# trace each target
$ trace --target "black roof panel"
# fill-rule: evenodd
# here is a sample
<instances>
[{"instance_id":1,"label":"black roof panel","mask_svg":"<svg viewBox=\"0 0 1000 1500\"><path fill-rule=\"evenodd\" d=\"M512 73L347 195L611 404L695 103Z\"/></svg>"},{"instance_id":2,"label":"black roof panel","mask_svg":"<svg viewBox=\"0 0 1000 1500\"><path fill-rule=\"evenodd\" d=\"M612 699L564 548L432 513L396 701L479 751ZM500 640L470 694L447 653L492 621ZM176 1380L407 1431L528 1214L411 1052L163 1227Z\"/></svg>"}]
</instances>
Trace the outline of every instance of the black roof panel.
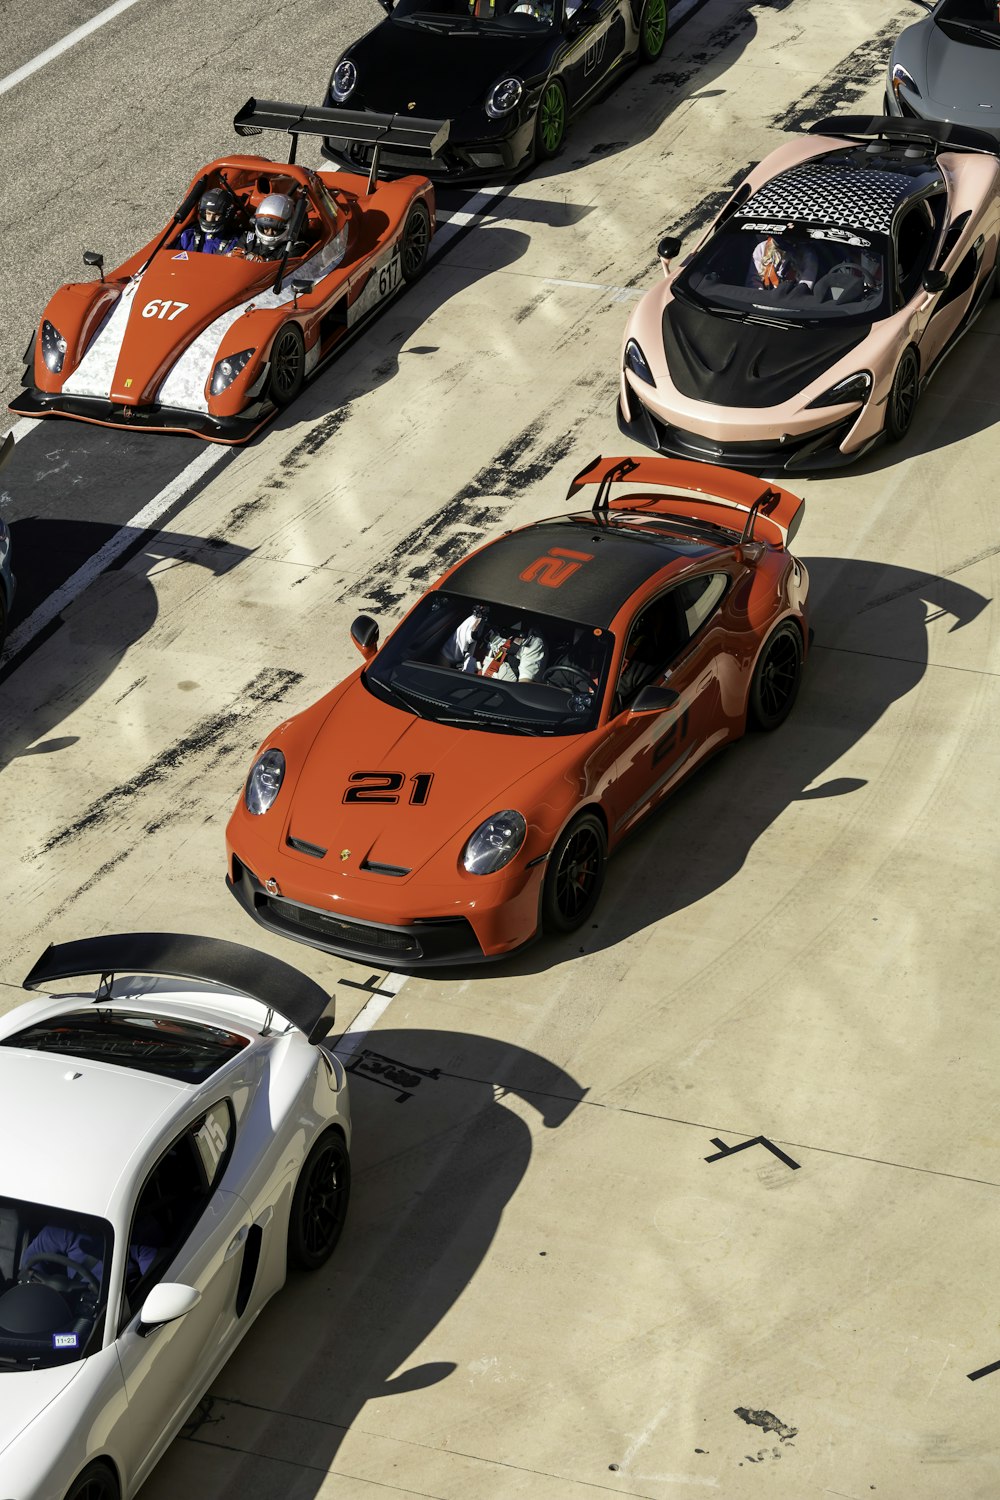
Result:
<instances>
[{"instance_id":1,"label":"black roof panel","mask_svg":"<svg viewBox=\"0 0 1000 1500\"><path fill-rule=\"evenodd\" d=\"M642 584L674 562L717 550L717 545L680 537L629 534L618 529L612 515L609 525L588 515L542 523L504 535L459 566L443 585L448 591L489 603L500 603L594 627L608 628L619 610Z\"/></svg>"}]
</instances>

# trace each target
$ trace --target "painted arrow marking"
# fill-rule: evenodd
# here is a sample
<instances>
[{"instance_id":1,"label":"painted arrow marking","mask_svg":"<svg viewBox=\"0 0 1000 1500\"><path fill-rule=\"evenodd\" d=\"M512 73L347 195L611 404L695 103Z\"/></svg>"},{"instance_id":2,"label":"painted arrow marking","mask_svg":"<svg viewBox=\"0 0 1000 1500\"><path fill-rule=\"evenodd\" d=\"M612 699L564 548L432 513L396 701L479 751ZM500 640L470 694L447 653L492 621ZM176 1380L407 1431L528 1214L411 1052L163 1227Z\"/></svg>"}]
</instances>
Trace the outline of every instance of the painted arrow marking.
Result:
<instances>
[{"instance_id":1,"label":"painted arrow marking","mask_svg":"<svg viewBox=\"0 0 1000 1500\"><path fill-rule=\"evenodd\" d=\"M719 1150L703 1159L707 1162L713 1162L751 1147L760 1144L770 1151L773 1155L793 1170L798 1170L800 1165L762 1134L733 1146L727 1146L720 1138L711 1138L713 1144Z\"/></svg>"}]
</instances>

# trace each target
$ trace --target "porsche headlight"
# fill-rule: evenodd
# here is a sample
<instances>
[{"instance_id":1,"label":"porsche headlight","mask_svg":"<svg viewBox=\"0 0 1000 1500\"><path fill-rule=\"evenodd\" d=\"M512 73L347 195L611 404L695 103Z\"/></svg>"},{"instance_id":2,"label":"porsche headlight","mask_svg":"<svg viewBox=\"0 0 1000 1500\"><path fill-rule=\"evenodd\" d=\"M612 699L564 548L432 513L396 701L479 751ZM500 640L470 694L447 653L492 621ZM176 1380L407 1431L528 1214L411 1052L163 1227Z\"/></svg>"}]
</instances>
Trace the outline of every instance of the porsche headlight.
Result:
<instances>
[{"instance_id":1,"label":"porsche headlight","mask_svg":"<svg viewBox=\"0 0 1000 1500\"><path fill-rule=\"evenodd\" d=\"M62 369L67 346L66 340L48 320L43 320L41 331L41 344L43 361L50 372L55 373L60 373Z\"/></svg>"},{"instance_id":2,"label":"porsche headlight","mask_svg":"<svg viewBox=\"0 0 1000 1500\"><path fill-rule=\"evenodd\" d=\"M845 378L808 403L807 409L824 407L865 401L871 390L873 382L871 374L866 371Z\"/></svg>"},{"instance_id":3,"label":"porsche headlight","mask_svg":"<svg viewBox=\"0 0 1000 1500\"><path fill-rule=\"evenodd\" d=\"M219 395L229 387L245 367L256 350L251 348L226 357L219 361L215 365L212 377L210 390L212 395Z\"/></svg>"},{"instance_id":4,"label":"porsche headlight","mask_svg":"<svg viewBox=\"0 0 1000 1500\"><path fill-rule=\"evenodd\" d=\"M891 70L891 84L894 94L898 95L902 86L917 97L921 97L920 91L909 71L902 64L896 63Z\"/></svg>"},{"instance_id":5,"label":"porsche headlight","mask_svg":"<svg viewBox=\"0 0 1000 1500\"><path fill-rule=\"evenodd\" d=\"M342 59L335 67L331 75L329 86L329 92L334 101L339 104L345 103L355 89L357 81L357 71L354 63L348 59Z\"/></svg>"},{"instance_id":6,"label":"porsche headlight","mask_svg":"<svg viewBox=\"0 0 1000 1500\"><path fill-rule=\"evenodd\" d=\"M641 348L634 339L629 339L626 344L624 352L624 363L638 378L651 385L655 385L655 381Z\"/></svg>"},{"instance_id":7,"label":"porsche headlight","mask_svg":"<svg viewBox=\"0 0 1000 1500\"><path fill-rule=\"evenodd\" d=\"M470 837L463 852L463 863L467 872L478 875L491 874L505 867L519 851L526 835L526 821L518 811L508 809L497 812L481 824Z\"/></svg>"},{"instance_id":8,"label":"porsche headlight","mask_svg":"<svg viewBox=\"0 0 1000 1500\"><path fill-rule=\"evenodd\" d=\"M510 113L517 107L523 96L523 84L517 77L508 77L497 83L491 91L486 101L485 108L487 115L494 120L502 118Z\"/></svg>"},{"instance_id":9,"label":"porsche headlight","mask_svg":"<svg viewBox=\"0 0 1000 1500\"><path fill-rule=\"evenodd\" d=\"M247 809L252 815L262 815L270 809L278 795L283 781L286 765L284 755L277 748L263 751L254 764L247 780L244 796Z\"/></svg>"}]
</instances>

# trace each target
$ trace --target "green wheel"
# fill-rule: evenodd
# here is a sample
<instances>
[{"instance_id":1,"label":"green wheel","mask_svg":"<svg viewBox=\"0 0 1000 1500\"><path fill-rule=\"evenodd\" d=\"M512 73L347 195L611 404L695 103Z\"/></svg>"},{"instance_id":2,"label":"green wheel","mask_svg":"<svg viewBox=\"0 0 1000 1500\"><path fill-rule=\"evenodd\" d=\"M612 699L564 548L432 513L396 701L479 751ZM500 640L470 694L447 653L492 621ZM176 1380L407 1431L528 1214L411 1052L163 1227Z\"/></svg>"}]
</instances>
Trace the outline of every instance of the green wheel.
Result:
<instances>
[{"instance_id":1,"label":"green wheel","mask_svg":"<svg viewBox=\"0 0 1000 1500\"><path fill-rule=\"evenodd\" d=\"M544 161L555 157L561 148L565 137L567 118L567 104L565 91L558 79L552 79L545 87L538 108L536 127L536 156Z\"/></svg>"},{"instance_id":2,"label":"green wheel","mask_svg":"<svg viewBox=\"0 0 1000 1500\"><path fill-rule=\"evenodd\" d=\"M642 62L649 63L654 62L661 56L666 40L668 19L667 0L646 0L641 14L639 32L639 55Z\"/></svg>"}]
</instances>

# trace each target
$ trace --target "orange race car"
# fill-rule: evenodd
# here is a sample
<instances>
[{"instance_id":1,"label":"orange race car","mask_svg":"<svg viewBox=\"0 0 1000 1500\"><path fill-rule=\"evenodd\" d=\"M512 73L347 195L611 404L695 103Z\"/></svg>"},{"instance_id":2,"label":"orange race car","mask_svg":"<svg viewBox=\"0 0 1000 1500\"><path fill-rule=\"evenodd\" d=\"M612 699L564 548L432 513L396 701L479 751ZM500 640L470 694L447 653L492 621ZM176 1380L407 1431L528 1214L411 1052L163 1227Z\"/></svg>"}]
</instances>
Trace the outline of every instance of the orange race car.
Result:
<instances>
[{"instance_id":1,"label":"orange race car","mask_svg":"<svg viewBox=\"0 0 1000 1500\"><path fill-rule=\"evenodd\" d=\"M24 392L10 409L33 418L57 414L104 425L186 432L221 443L242 443L299 393L304 381L390 297L422 273L435 220L434 191L426 177L409 176L388 184L378 181L378 154L384 143L430 159L447 138L449 123L349 112L347 132L375 150L369 179L347 172L315 172L294 162L298 134L330 134L331 110L251 98L233 120L238 133L250 136L271 128L291 135L290 160L279 165L256 156L233 155L213 162L195 179L163 233L105 277L101 255L87 251L83 261L99 270L100 281L64 285L52 298L25 354ZM345 111L336 110L336 129L342 135Z\"/></svg>"},{"instance_id":2,"label":"orange race car","mask_svg":"<svg viewBox=\"0 0 1000 1500\"><path fill-rule=\"evenodd\" d=\"M799 497L737 473L678 459L598 459L573 480L568 496L596 485L593 507L509 531L460 562L416 604L380 649L376 622L360 615L350 632L366 664L310 708L276 728L259 750L227 829L230 888L250 915L273 931L323 949L404 970L500 957L545 932L569 932L588 919L600 894L607 852L708 756L748 728L777 729L795 702L808 645L806 569L786 550L803 513ZM631 492L612 498L614 484L631 480Z\"/></svg>"}]
</instances>

